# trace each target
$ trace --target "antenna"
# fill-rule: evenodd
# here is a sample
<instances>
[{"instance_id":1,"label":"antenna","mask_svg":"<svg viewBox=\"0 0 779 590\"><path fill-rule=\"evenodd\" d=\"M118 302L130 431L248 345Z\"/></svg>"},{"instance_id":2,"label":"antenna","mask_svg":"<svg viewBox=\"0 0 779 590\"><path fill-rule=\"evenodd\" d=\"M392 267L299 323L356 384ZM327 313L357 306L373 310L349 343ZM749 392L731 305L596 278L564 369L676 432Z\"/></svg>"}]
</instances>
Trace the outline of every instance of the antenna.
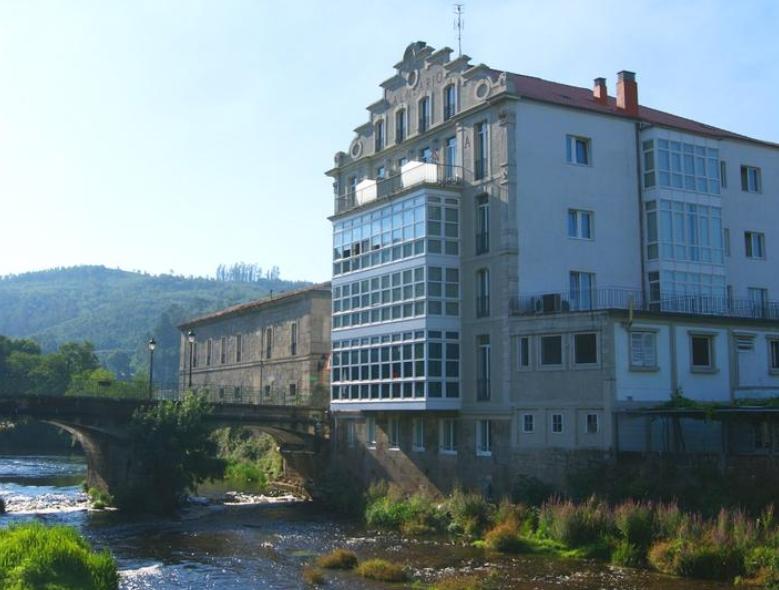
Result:
<instances>
[{"instance_id":1,"label":"antenna","mask_svg":"<svg viewBox=\"0 0 779 590\"><path fill-rule=\"evenodd\" d=\"M454 10L455 18L454 27L457 31L458 51L458 57L462 57L462 32L464 28L463 14L464 10L464 4L460 3L454 3Z\"/></svg>"}]
</instances>

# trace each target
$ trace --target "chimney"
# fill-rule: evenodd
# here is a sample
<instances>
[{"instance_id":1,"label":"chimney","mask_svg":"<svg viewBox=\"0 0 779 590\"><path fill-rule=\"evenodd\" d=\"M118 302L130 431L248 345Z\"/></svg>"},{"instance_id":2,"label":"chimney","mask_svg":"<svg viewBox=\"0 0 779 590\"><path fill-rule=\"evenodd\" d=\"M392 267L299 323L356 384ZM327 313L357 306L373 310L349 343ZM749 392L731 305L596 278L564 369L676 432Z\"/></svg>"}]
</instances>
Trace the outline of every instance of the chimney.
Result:
<instances>
[{"instance_id":1,"label":"chimney","mask_svg":"<svg viewBox=\"0 0 779 590\"><path fill-rule=\"evenodd\" d=\"M636 117L638 114L638 95L637 84L635 80L635 73L623 70L618 72L617 93L617 108L624 111L628 115Z\"/></svg>"},{"instance_id":2,"label":"chimney","mask_svg":"<svg viewBox=\"0 0 779 590\"><path fill-rule=\"evenodd\" d=\"M602 77L594 78L593 95L593 99L598 103L604 105L608 105L608 95L606 83L606 79Z\"/></svg>"}]
</instances>

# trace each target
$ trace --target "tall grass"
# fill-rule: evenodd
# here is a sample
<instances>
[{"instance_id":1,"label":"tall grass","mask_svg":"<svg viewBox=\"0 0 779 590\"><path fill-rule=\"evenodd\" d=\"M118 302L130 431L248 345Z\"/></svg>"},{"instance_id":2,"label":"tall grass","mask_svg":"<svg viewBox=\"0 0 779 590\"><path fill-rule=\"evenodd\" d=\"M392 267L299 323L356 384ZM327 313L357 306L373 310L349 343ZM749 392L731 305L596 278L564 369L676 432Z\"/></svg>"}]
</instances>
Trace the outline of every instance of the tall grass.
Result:
<instances>
[{"instance_id":1,"label":"tall grass","mask_svg":"<svg viewBox=\"0 0 779 590\"><path fill-rule=\"evenodd\" d=\"M114 590L118 588L118 576L116 563L108 551L94 552L89 545L73 528L61 526L47 527L39 523L13 525L0 531L0 587L12 590L36 590L46 588L61 590Z\"/></svg>"},{"instance_id":2,"label":"tall grass","mask_svg":"<svg viewBox=\"0 0 779 590\"><path fill-rule=\"evenodd\" d=\"M447 499L437 499L420 493L405 495L396 487L381 484L372 487L366 498L366 520L370 526L401 531L407 534L442 532L471 539L479 537L484 540L477 543L489 550L507 553L528 552L549 552L566 556L610 559L615 564L632 567L650 567L664 573L680 576L731 581L739 578L779 590L779 522L772 507L767 508L756 519L739 510L722 509L715 518L705 518L699 514L683 512L677 504L629 500L613 505L593 496L581 502L560 498L549 499L539 507L530 507L505 500L496 506L475 494L456 489Z\"/></svg>"}]
</instances>

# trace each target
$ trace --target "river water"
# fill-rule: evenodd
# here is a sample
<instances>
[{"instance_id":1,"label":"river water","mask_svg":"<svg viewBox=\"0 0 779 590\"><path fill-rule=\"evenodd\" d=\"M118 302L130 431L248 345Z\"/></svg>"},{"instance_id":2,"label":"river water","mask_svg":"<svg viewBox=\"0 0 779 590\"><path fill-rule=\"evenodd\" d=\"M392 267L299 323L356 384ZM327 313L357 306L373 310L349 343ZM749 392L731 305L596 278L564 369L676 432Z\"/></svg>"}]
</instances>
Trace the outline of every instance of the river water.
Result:
<instances>
[{"instance_id":1,"label":"river water","mask_svg":"<svg viewBox=\"0 0 779 590\"><path fill-rule=\"evenodd\" d=\"M35 519L51 524L75 525L97 548L109 548L119 560L122 590L218 590L303 589L302 568L322 553L338 547L351 547L361 559L378 556L406 564L418 579L431 581L445 572L498 572L504 588L523 590L603 590L610 589L641 590L707 590L732 588L726 585L669 578L652 573L619 568L596 562L552 559L539 556L502 557L486 556L478 549L429 541L408 540L392 535L372 535L355 523L339 519L309 503L297 502L194 506L175 518L166 519L129 517L113 511L90 511L80 485L85 478L86 468L82 457L38 456L0 456L0 496L7 500L8 515L0 519L0 524ZM391 587L365 581L348 572L327 573L328 588L378 589Z\"/></svg>"}]
</instances>

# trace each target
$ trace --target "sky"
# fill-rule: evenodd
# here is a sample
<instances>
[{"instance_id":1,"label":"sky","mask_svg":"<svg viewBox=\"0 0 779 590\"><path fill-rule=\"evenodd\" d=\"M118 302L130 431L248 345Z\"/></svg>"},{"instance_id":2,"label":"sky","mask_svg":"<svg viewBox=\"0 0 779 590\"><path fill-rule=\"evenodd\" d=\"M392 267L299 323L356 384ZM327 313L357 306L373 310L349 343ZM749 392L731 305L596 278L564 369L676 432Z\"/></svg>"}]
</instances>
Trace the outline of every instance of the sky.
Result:
<instances>
[{"instance_id":1,"label":"sky","mask_svg":"<svg viewBox=\"0 0 779 590\"><path fill-rule=\"evenodd\" d=\"M274 2L263 0L160 1L0 0L0 275L85 263L158 273L211 276L219 264L241 261L280 267L282 279L326 280L330 276L332 185L323 172L332 167L335 152L348 149L354 128L368 120L366 106L381 97L379 83L391 76L408 43L422 39L435 48L456 46L452 2L435 0L409 2L357 0ZM613 94L619 69L636 71L640 103L758 138L779 142L779 0L527 1L465 0L463 50L474 63L590 88L594 77L605 76Z\"/></svg>"}]
</instances>

